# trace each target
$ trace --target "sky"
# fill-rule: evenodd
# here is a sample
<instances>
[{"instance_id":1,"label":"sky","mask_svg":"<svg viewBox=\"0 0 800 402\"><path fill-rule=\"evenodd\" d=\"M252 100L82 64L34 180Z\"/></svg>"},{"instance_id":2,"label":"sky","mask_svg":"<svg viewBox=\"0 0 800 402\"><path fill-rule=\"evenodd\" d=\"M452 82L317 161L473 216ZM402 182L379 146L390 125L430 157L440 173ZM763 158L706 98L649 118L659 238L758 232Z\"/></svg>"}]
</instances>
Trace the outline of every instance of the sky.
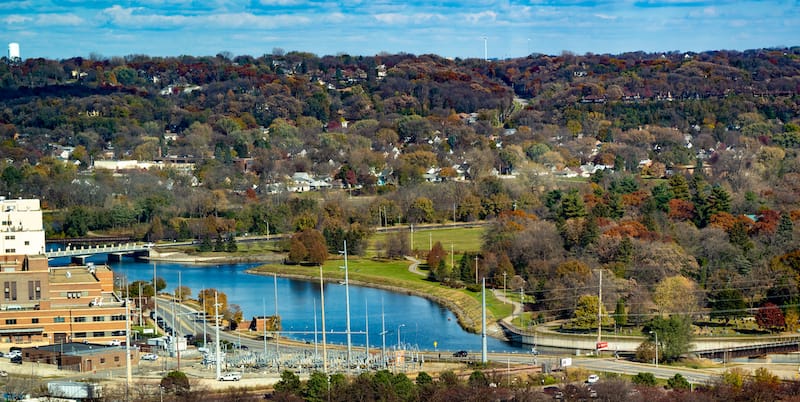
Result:
<instances>
[{"instance_id":1,"label":"sky","mask_svg":"<svg viewBox=\"0 0 800 402\"><path fill-rule=\"evenodd\" d=\"M567 51L577 54L616 54L632 51L659 52L676 51L739 50L800 45L800 0L707 1L699 0L503 0L446 0L438 1L358 0L336 1L304 0L3 0L0 4L0 43L19 42L21 58L113 57L140 54L155 56L212 56L223 52L258 57L278 50L310 52L319 56L340 54L371 55L386 53L436 54L445 57L474 58L498 58L521 57L534 53L557 55Z\"/></svg>"}]
</instances>

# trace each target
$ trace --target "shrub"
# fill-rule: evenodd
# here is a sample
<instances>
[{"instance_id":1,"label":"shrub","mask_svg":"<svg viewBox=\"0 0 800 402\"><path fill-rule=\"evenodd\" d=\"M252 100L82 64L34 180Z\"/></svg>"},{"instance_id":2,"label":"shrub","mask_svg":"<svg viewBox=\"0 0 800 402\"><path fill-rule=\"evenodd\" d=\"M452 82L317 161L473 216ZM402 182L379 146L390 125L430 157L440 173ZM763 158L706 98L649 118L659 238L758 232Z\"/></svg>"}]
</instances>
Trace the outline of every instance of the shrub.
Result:
<instances>
[{"instance_id":1,"label":"shrub","mask_svg":"<svg viewBox=\"0 0 800 402\"><path fill-rule=\"evenodd\" d=\"M648 386L655 386L657 383L655 376L651 373L637 373L632 379L633 384Z\"/></svg>"}]
</instances>

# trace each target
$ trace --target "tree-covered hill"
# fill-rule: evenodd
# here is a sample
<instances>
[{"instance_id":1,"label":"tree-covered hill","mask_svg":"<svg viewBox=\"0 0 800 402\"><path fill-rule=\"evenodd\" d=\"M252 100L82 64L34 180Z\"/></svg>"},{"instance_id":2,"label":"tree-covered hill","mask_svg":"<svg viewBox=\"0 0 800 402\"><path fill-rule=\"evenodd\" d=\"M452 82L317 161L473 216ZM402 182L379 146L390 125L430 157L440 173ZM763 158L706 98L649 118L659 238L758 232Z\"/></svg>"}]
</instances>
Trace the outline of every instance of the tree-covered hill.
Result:
<instances>
[{"instance_id":1,"label":"tree-covered hill","mask_svg":"<svg viewBox=\"0 0 800 402\"><path fill-rule=\"evenodd\" d=\"M539 301L535 307L545 316L570 317L582 295L595 293L599 270L610 273L603 300L611 306L620 301L635 321L688 308L714 308L735 294L753 308L768 300L788 312L799 304L796 221L800 215L800 47L734 52L534 55L507 60L447 59L434 55L319 56L301 52L233 56L156 58L140 55L107 59L27 60L0 64L0 195L41 198L48 209L48 236L82 236L90 230L114 231L145 239L198 238L207 242L240 233L301 233L292 245L293 257L302 261L320 245L302 244L301 239L323 239L334 253L344 238L355 253L365 252L364 237L376 226L433 222L491 220L480 256L482 273L496 282L510 275ZM437 267L436 278L468 283L474 276L467 262L476 256L464 254L462 267ZM409 247L400 235L381 245L384 256L401 256ZM691 293L695 305L666 306L656 301Z\"/></svg>"}]
</instances>

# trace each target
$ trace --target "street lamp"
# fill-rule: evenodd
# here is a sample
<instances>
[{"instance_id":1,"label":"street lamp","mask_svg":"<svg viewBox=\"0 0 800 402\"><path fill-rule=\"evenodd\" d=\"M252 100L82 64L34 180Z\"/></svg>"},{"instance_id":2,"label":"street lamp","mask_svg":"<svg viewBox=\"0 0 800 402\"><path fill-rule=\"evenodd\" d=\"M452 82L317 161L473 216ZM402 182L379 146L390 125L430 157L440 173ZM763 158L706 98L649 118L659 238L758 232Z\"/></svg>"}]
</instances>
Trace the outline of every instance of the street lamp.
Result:
<instances>
[{"instance_id":1,"label":"street lamp","mask_svg":"<svg viewBox=\"0 0 800 402\"><path fill-rule=\"evenodd\" d=\"M401 341L400 332L400 328L405 326L405 324L401 324L398 326L397 335L397 347L398 351L400 349Z\"/></svg>"},{"instance_id":2,"label":"street lamp","mask_svg":"<svg viewBox=\"0 0 800 402\"><path fill-rule=\"evenodd\" d=\"M507 272L503 272L504 281L503 282L503 291L504 303L505 305L507 301L506 296L506 282Z\"/></svg>"},{"instance_id":3,"label":"street lamp","mask_svg":"<svg viewBox=\"0 0 800 402\"><path fill-rule=\"evenodd\" d=\"M650 334L654 334L655 336L655 366L658 367L658 336L656 331L649 331Z\"/></svg>"}]
</instances>

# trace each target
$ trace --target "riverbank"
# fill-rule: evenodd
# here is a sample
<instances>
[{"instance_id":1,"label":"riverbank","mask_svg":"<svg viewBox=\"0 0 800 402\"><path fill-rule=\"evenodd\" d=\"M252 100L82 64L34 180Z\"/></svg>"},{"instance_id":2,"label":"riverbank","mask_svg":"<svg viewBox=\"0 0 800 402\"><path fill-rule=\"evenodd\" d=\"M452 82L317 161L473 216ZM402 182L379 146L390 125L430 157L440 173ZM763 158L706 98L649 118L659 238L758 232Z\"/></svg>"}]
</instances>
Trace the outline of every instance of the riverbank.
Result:
<instances>
[{"instance_id":1,"label":"riverbank","mask_svg":"<svg viewBox=\"0 0 800 402\"><path fill-rule=\"evenodd\" d=\"M425 298L445 308L453 313L462 329L470 333L479 334L481 330L481 312L480 303L472 296L466 295L463 291L443 286L437 283L425 283L417 288L410 286L404 286L404 280L388 276L384 277L368 276L355 272L351 268L349 282L354 285L373 288ZM313 282L319 280L319 275L316 269L314 273L296 272L297 266L269 265L264 265L245 271L248 273L258 275L277 275L282 277ZM487 311L487 336L506 341L505 333L496 322L496 318ZM325 271L323 280L327 282L341 282L343 278L343 273ZM368 280L358 279L366 276ZM294 272L286 272L293 269Z\"/></svg>"},{"instance_id":2,"label":"riverbank","mask_svg":"<svg viewBox=\"0 0 800 402\"><path fill-rule=\"evenodd\" d=\"M150 251L149 261L170 262L186 264L207 265L225 264L248 263L275 263L283 260L283 255L275 253L264 254L233 255L226 253L199 253L195 254L186 252L175 248L155 248Z\"/></svg>"},{"instance_id":3,"label":"riverbank","mask_svg":"<svg viewBox=\"0 0 800 402\"><path fill-rule=\"evenodd\" d=\"M368 280L359 279L359 274L351 271L349 282L357 286L368 287L421 297L430 300L452 312L460 325L465 331L476 334L481 332L481 317L480 304L475 299L461 295L459 290L437 285L426 286L425 289L415 289L404 285L402 280L391 278L370 276ZM236 255L225 253L188 253L178 248L160 248L151 251L150 261L172 262L202 266L209 265L241 263L264 263L260 266L244 271L248 274L270 276L274 274L284 278L308 281L319 281L318 271L306 273L296 272L297 268L308 268L306 267L281 265L284 257L281 253ZM487 336L507 341L506 335L489 311L487 318ZM338 282L343 280L343 274L326 273L323 279L327 282ZM416 269L420 261L408 259L409 269L419 276L422 272ZM295 272L286 272L290 269Z\"/></svg>"}]
</instances>

